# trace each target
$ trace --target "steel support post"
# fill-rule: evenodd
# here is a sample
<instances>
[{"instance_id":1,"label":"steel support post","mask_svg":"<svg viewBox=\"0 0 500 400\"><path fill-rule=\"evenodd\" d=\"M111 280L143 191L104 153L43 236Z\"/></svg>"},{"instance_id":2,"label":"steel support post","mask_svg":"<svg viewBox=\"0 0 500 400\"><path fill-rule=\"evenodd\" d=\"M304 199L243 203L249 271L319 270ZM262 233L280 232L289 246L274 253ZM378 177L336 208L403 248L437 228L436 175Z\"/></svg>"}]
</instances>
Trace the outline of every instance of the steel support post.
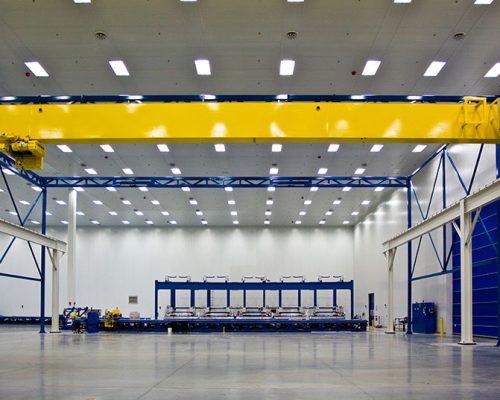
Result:
<instances>
[{"instance_id":1,"label":"steel support post","mask_svg":"<svg viewBox=\"0 0 500 400\"><path fill-rule=\"evenodd\" d=\"M386 334L395 334L394 327L394 267L393 269L395 255L397 249L395 248L389 250L386 254L387 259L388 263L388 298L387 302L388 316L387 329Z\"/></svg>"},{"instance_id":2,"label":"steel support post","mask_svg":"<svg viewBox=\"0 0 500 400\"><path fill-rule=\"evenodd\" d=\"M60 333L59 326L59 272L61 253L54 249L51 256L52 266L52 314L51 328L50 333Z\"/></svg>"},{"instance_id":3,"label":"steel support post","mask_svg":"<svg viewBox=\"0 0 500 400\"><path fill-rule=\"evenodd\" d=\"M155 297L154 302L155 306L154 317L156 321L158 318L158 281L155 280Z\"/></svg>"},{"instance_id":4,"label":"steel support post","mask_svg":"<svg viewBox=\"0 0 500 400\"><path fill-rule=\"evenodd\" d=\"M461 261L460 275L461 279L461 339L459 344L466 345L472 345L476 343L473 341L472 322L472 223L471 212L467 213L465 211L465 203L463 198L460 203L460 239Z\"/></svg>"},{"instance_id":5,"label":"steel support post","mask_svg":"<svg viewBox=\"0 0 500 400\"><path fill-rule=\"evenodd\" d=\"M45 246L42 246L41 249L40 272L41 283L40 294L40 332L41 334L45 333L45 259L46 257ZM41 232L44 236L46 233L46 221L47 199L47 189L43 188L42 192L43 194L42 201Z\"/></svg>"},{"instance_id":6,"label":"steel support post","mask_svg":"<svg viewBox=\"0 0 500 400\"><path fill-rule=\"evenodd\" d=\"M351 319L354 319L354 281L352 281L352 287L350 290L350 305L351 311L350 309Z\"/></svg>"},{"instance_id":7,"label":"steel support post","mask_svg":"<svg viewBox=\"0 0 500 400\"><path fill-rule=\"evenodd\" d=\"M333 290L333 306L337 306L338 305L337 298L337 290Z\"/></svg>"},{"instance_id":8,"label":"steel support post","mask_svg":"<svg viewBox=\"0 0 500 400\"><path fill-rule=\"evenodd\" d=\"M67 293L69 306L75 305L76 301L76 227L77 195L77 191L70 188L68 196L68 251L67 258L68 256L67 265Z\"/></svg>"},{"instance_id":9,"label":"steel support post","mask_svg":"<svg viewBox=\"0 0 500 400\"><path fill-rule=\"evenodd\" d=\"M412 244L410 240L407 245L407 264L408 270L407 309L407 330L406 334L409 335L413 334L412 329ZM407 228L411 228L412 224L412 208L411 183L410 179L407 184Z\"/></svg>"}]
</instances>

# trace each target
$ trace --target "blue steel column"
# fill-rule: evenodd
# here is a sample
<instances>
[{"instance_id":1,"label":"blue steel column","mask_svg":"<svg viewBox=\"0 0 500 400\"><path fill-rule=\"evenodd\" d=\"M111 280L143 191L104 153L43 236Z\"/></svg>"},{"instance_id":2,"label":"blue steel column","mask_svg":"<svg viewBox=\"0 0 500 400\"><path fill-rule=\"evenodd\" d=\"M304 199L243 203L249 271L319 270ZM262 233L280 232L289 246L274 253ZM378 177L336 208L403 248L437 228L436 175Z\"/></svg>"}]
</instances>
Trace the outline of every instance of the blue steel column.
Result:
<instances>
[{"instance_id":1,"label":"blue steel column","mask_svg":"<svg viewBox=\"0 0 500 400\"><path fill-rule=\"evenodd\" d=\"M445 156L446 150L446 146L442 152L441 158L442 168L441 167L442 173L442 208L445 209L447 204L446 193L446 160ZM443 266L444 270L447 270L447 262L446 264L447 256L447 249L446 247L447 243L447 239L446 226L443 226L443 233L442 231L443 239L443 243L442 247L443 251Z\"/></svg>"},{"instance_id":2,"label":"blue steel column","mask_svg":"<svg viewBox=\"0 0 500 400\"><path fill-rule=\"evenodd\" d=\"M155 280L155 306L154 319L158 319L158 282L159 281Z\"/></svg>"},{"instance_id":3,"label":"blue steel column","mask_svg":"<svg viewBox=\"0 0 500 400\"><path fill-rule=\"evenodd\" d=\"M407 246L408 283L407 309L408 325L406 334L411 336L412 332L412 244L410 240ZM412 224L412 207L411 184L411 178L407 182L407 228L411 228Z\"/></svg>"},{"instance_id":4,"label":"blue steel column","mask_svg":"<svg viewBox=\"0 0 500 400\"><path fill-rule=\"evenodd\" d=\"M45 246L41 246L41 267L40 273L41 277L40 300L40 334L45 334L45 263L45 256L46 252L45 250ZM43 187L42 192L42 204L41 229L41 233L45 235L46 233L46 220L47 198L47 189Z\"/></svg>"},{"instance_id":5,"label":"blue steel column","mask_svg":"<svg viewBox=\"0 0 500 400\"><path fill-rule=\"evenodd\" d=\"M333 292L333 306L337 306L338 302L337 301L337 290L334 289Z\"/></svg>"},{"instance_id":6,"label":"blue steel column","mask_svg":"<svg viewBox=\"0 0 500 400\"><path fill-rule=\"evenodd\" d=\"M354 282L353 280L351 281L352 285L350 291L350 299L351 315L351 319L354 319ZM336 291L335 292L336 294Z\"/></svg>"}]
</instances>

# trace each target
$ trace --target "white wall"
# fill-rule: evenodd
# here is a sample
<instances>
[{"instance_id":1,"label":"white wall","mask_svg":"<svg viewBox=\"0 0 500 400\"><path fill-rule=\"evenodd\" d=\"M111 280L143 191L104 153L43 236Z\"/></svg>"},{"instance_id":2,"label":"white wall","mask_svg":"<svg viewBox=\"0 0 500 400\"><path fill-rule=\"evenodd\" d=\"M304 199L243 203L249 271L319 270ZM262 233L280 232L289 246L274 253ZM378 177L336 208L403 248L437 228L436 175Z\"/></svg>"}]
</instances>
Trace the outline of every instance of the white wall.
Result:
<instances>
[{"instance_id":1,"label":"white wall","mask_svg":"<svg viewBox=\"0 0 500 400\"><path fill-rule=\"evenodd\" d=\"M381 242L406 229L406 190L402 189L395 192L371 214L355 227L354 238L354 265L356 289L356 300L355 309L357 313L367 313L368 293L375 292L376 314L381 316L384 324L386 323L387 281L387 264L382 252ZM451 274L413 282L413 302L428 301L438 303L438 317L443 317L445 321L445 329L447 333L452 333L452 280ZM395 262L395 317L407 316L407 254L406 246L397 250ZM469 185L480 145L455 145L448 148L465 185ZM439 158L437 158L416 175L413 184L424 213L427 209L437 169ZM495 179L495 145L485 145L472 190L476 190ZM429 237L424 237L421 246L415 269L415 276L420 276L441 271ZM464 192L459 182L458 177L447 159L446 164L446 193L448 205L464 196ZM438 176L436 189L430 205L429 216L442 209L442 168ZM442 249L442 229L431 233L439 255L443 260ZM413 224L423 221L415 201L414 200L412 206ZM451 229L447 227L447 249L451 243ZM412 243L414 258L419 240Z\"/></svg>"},{"instance_id":2,"label":"white wall","mask_svg":"<svg viewBox=\"0 0 500 400\"><path fill-rule=\"evenodd\" d=\"M346 280L353 279L353 232L352 228L196 228L78 228L77 235L77 305L106 309L118 306L126 315L131 311L139 311L142 316L152 316L154 307L154 279L162 280L167 275L191 275L193 280L199 280L205 275L229 275L231 279L239 279L244 275L264 275L274 281L282 275L305 275L309 279L316 279L318 275L344 275ZM39 283L0 278L0 315L33 315L38 313ZM27 250L27 244L18 241L0 268L4 272L35 275L36 270ZM64 259L61 274L61 309L66 303L66 266ZM261 294L248 295L248 303L258 305L261 300ZM48 272L46 313L50 309L50 270ZM345 305L346 311L350 311L348 295L339 295L339 303ZM128 295L138 295L139 305L128 305ZM168 302L168 292L164 292L160 304L163 311ZM292 304L297 294L284 295L284 302ZM332 303L330 294L318 298L322 304ZM62 230L48 232L55 236L64 238L66 233ZM304 293L303 304L312 303L312 297ZM215 304L222 303L225 294L215 298ZM277 297L269 293L268 300L277 302ZM188 295L179 301L188 302ZM233 299L235 306L238 300L236 295ZM3 248L7 241L2 239ZM204 295L200 294L200 303Z\"/></svg>"}]
</instances>

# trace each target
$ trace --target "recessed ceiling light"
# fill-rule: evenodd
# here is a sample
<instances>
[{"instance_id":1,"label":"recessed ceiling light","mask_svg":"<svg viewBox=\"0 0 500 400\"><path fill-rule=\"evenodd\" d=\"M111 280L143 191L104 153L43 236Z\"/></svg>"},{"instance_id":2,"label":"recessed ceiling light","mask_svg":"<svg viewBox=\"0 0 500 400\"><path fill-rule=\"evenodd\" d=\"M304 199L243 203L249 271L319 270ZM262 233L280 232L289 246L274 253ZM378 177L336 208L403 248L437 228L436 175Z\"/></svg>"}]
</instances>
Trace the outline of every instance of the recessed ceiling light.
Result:
<instances>
[{"instance_id":1,"label":"recessed ceiling light","mask_svg":"<svg viewBox=\"0 0 500 400\"><path fill-rule=\"evenodd\" d=\"M148 192L148 188L143 186L139 187L138 186L138 190L142 192Z\"/></svg>"},{"instance_id":2,"label":"recessed ceiling light","mask_svg":"<svg viewBox=\"0 0 500 400\"><path fill-rule=\"evenodd\" d=\"M142 100L143 98L143 96L141 95L128 95L127 98L129 100Z\"/></svg>"},{"instance_id":3,"label":"recessed ceiling light","mask_svg":"<svg viewBox=\"0 0 500 400\"><path fill-rule=\"evenodd\" d=\"M269 171L270 175L277 175L279 171L279 168L277 167L271 167Z\"/></svg>"},{"instance_id":4,"label":"recessed ceiling light","mask_svg":"<svg viewBox=\"0 0 500 400\"><path fill-rule=\"evenodd\" d=\"M201 220L201 224L206 225L209 223L205 220Z\"/></svg>"},{"instance_id":5,"label":"recessed ceiling light","mask_svg":"<svg viewBox=\"0 0 500 400\"><path fill-rule=\"evenodd\" d=\"M267 201L266 199L266 205L273 205L274 201L272 199L268 199Z\"/></svg>"},{"instance_id":6,"label":"recessed ceiling light","mask_svg":"<svg viewBox=\"0 0 500 400\"><path fill-rule=\"evenodd\" d=\"M479 5L488 5L492 4L494 0L475 0L474 4Z\"/></svg>"},{"instance_id":7,"label":"recessed ceiling light","mask_svg":"<svg viewBox=\"0 0 500 400\"><path fill-rule=\"evenodd\" d=\"M53 214L48 211L46 211L46 215L49 216L53 216L51 215Z\"/></svg>"},{"instance_id":8,"label":"recessed ceiling light","mask_svg":"<svg viewBox=\"0 0 500 400\"><path fill-rule=\"evenodd\" d=\"M343 220L343 224L345 225L350 224L350 221L345 220L344 222Z\"/></svg>"},{"instance_id":9,"label":"recessed ceiling light","mask_svg":"<svg viewBox=\"0 0 500 400\"><path fill-rule=\"evenodd\" d=\"M32 186L32 189L37 192L41 192L43 189L37 186ZM0 189L2 192L4 191Z\"/></svg>"},{"instance_id":10,"label":"recessed ceiling light","mask_svg":"<svg viewBox=\"0 0 500 400\"><path fill-rule=\"evenodd\" d=\"M107 190L111 192L115 192L117 191L115 187L106 187Z\"/></svg>"},{"instance_id":11,"label":"recessed ceiling light","mask_svg":"<svg viewBox=\"0 0 500 400\"><path fill-rule=\"evenodd\" d=\"M149 225L153 225L154 223L154 222L150 220L146 220L145 223Z\"/></svg>"},{"instance_id":12,"label":"recessed ceiling light","mask_svg":"<svg viewBox=\"0 0 500 400\"><path fill-rule=\"evenodd\" d=\"M68 221L64 220L59 221L63 224L68 225Z\"/></svg>"},{"instance_id":13,"label":"recessed ceiling light","mask_svg":"<svg viewBox=\"0 0 500 400\"><path fill-rule=\"evenodd\" d=\"M286 100L288 99L288 95L286 94L280 94L276 96L276 99L279 100Z\"/></svg>"},{"instance_id":14,"label":"recessed ceiling light","mask_svg":"<svg viewBox=\"0 0 500 400\"><path fill-rule=\"evenodd\" d=\"M224 188L226 192L232 192L233 190L233 188L228 186Z\"/></svg>"},{"instance_id":15,"label":"recessed ceiling light","mask_svg":"<svg viewBox=\"0 0 500 400\"><path fill-rule=\"evenodd\" d=\"M160 205L160 202L157 200L153 200L150 202L154 205Z\"/></svg>"},{"instance_id":16,"label":"recessed ceiling light","mask_svg":"<svg viewBox=\"0 0 500 400\"><path fill-rule=\"evenodd\" d=\"M199 210L197 210L196 213L196 215L201 216L203 215L203 212Z\"/></svg>"},{"instance_id":17,"label":"recessed ceiling light","mask_svg":"<svg viewBox=\"0 0 500 400\"><path fill-rule=\"evenodd\" d=\"M60 150L61 151L65 153L71 153L72 151L70 147L66 145L57 145L57 146Z\"/></svg>"},{"instance_id":18,"label":"recessed ceiling light","mask_svg":"<svg viewBox=\"0 0 500 400\"><path fill-rule=\"evenodd\" d=\"M181 170L177 167L172 167L171 170L172 173L176 175L180 175L181 174Z\"/></svg>"},{"instance_id":19,"label":"recessed ceiling light","mask_svg":"<svg viewBox=\"0 0 500 400\"><path fill-rule=\"evenodd\" d=\"M341 200L338 199L333 201L333 205L337 205L341 204Z\"/></svg>"},{"instance_id":20,"label":"recessed ceiling light","mask_svg":"<svg viewBox=\"0 0 500 400\"><path fill-rule=\"evenodd\" d=\"M186 192L190 192L190 188L188 187L182 187L182 189L181 187L182 191Z\"/></svg>"},{"instance_id":21,"label":"recessed ceiling light","mask_svg":"<svg viewBox=\"0 0 500 400\"><path fill-rule=\"evenodd\" d=\"M342 191L347 192L351 191L352 187L343 187Z\"/></svg>"},{"instance_id":22,"label":"recessed ceiling light","mask_svg":"<svg viewBox=\"0 0 500 400\"><path fill-rule=\"evenodd\" d=\"M56 200L56 203L60 205L66 205L66 202L62 200Z\"/></svg>"},{"instance_id":23,"label":"recessed ceiling light","mask_svg":"<svg viewBox=\"0 0 500 400\"><path fill-rule=\"evenodd\" d=\"M410 95L406 97L408 98L406 99L411 100L422 100L423 97L418 95Z\"/></svg>"},{"instance_id":24,"label":"recessed ceiling light","mask_svg":"<svg viewBox=\"0 0 500 400\"><path fill-rule=\"evenodd\" d=\"M352 95L349 97L353 100L364 100L366 98L365 95Z\"/></svg>"},{"instance_id":25,"label":"recessed ceiling light","mask_svg":"<svg viewBox=\"0 0 500 400\"><path fill-rule=\"evenodd\" d=\"M93 200L93 203L97 205L101 205L104 203L102 201L98 200Z\"/></svg>"},{"instance_id":26,"label":"recessed ceiling light","mask_svg":"<svg viewBox=\"0 0 500 400\"><path fill-rule=\"evenodd\" d=\"M367 76L374 76L376 73L382 61L378 60L368 60L366 63L364 68L362 72L362 75Z\"/></svg>"},{"instance_id":27,"label":"recessed ceiling light","mask_svg":"<svg viewBox=\"0 0 500 400\"><path fill-rule=\"evenodd\" d=\"M203 75L208 76L206 75L211 75L211 71L210 64L209 60L205 59L198 59L194 61L198 76L199 75Z\"/></svg>"},{"instance_id":28,"label":"recessed ceiling light","mask_svg":"<svg viewBox=\"0 0 500 400\"><path fill-rule=\"evenodd\" d=\"M138 210L137 211L136 209L135 214L139 216L143 216L144 214L142 211Z\"/></svg>"},{"instance_id":29,"label":"recessed ceiling light","mask_svg":"<svg viewBox=\"0 0 500 400\"><path fill-rule=\"evenodd\" d=\"M157 144L157 147L160 152L169 152L169 148L167 144Z\"/></svg>"},{"instance_id":30,"label":"recessed ceiling light","mask_svg":"<svg viewBox=\"0 0 500 400\"><path fill-rule=\"evenodd\" d=\"M122 203L125 205L131 205L131 202L128 200L122 200Z\"/></svg>"},{"instance_id":31,"label":"recessed ceiling light","mask_svg":"<svg viewBox=\"0 0 500 400\"><path fill-rule=\"evenodd\" d=\"M304 203L304 205L310 205L312 202L312 200L305 200Z\"/></svg>"},{"instance_id":32,"label":"recessed ceiling light","mask_svg":"<svg viewBox=\"0 0 500 400\"><path fill-rule=\"evenodd\" d=\"M498 78L500 75L500 62L498 62L483 76L486 78Z\"/></svg>"},{"instance_id":33,"label":"recessed ceiling light","mask_svg":"<svg viewBox=\"0 0 500 400\"><path fill-rule=\"evenodd\" d=\"M274 144L272 144L272 152L281 152L282 150L282 144L276 143Z\"/></svg>"},{"instance_id":34,"label":"recessed ceiling light","mask_svg":"<svg viewBox=\"0 0 500 400\"><path fill-rule=\"evenodd\" d=\"M117 214L117 212L113 211L109 211L109 214L113 216L116 216Z\"/></svg>"},{"instance_id":35,"label":"recessed ceiling light","mask_svg":"<svg viewBox=\"0 0 500 400\"><path fill-rule=\"evenodd\" d=\"M216 96L215 95L207 94L202 94L201 96L204 101L216 100Z\"/></svg>"},{"instance_id":36,"label":"recessed ceiling light","mask_svg":"<svg viewBox=\"0 0 500 400\"><path fill-rule=\"evenodd\" d=\"M360 175L364 173L366 169L364 168L357 168L354 173L356 175Z\"/></svg>"},{"instance_id":37,"label":"recessed ceiling light","mask_svg":"<svg viewBox=\"0 0 500 400\"><path fill-rule=\"evenodd\" d=\"M270 187L267 187L267 191L272 192L273 192L277 189L276 188L272 186L268 186Z\"/></svg>"},{"instance_id":38,"label":"recessed ceiling light","mask_svg":"<svg viewBox=\"0 0 500 400\"><path fill-rule=\"evenodd\" d=\"M114 151L114 150L111 145L107 144L102 144L104 145L100 145L101 148L104 152L109 153L113 153Z\"/></svg>"},{"instance_id":39,"label":"recessed ceiling light","mask_svg":"<svg viewBox=\"0 0 500 400\"><path fill-rule=\"evenodd\" d=\"M74 190L78 192L84 192L84 189L81 187L73 187L73 191Z\"/></svg>"},{"instance_id":40,"label":"recessed ceiling light","mask_svg":"<svg viewBox=\"0 0 500 400\"><path fill-rule=\"evenodd\" d=\"M230 212L231 216L237 216L238 215L237 211L232 211Z\"/></svg>"},{"instance_id":41,"label":"recessed ceiling light","mask_svg":"<svg viewBox=\"0 0 500 400\"><path fill-rule=\"evenodd\" d=\"M168 211L162 211L161 214L165 216L169 216L170 215Z\"/></svg>"},{"instance_id":42,"label":"recessed ceiling light","mask_svg":"<svg viewBox=\"0 0 500 400\"><path fill-rule=\"evenodd\" d=\"M323 220L319 221L319 224L322 225L326 223L326 220Z\"/></svg>"},{"instance_id":43,"label":"recessed ceiling light","mask_svg":"<svg viewBox=\"0 0 500 400\"><path fill-rule=\"evenodd\" d=\"M360 215L359 214L359 212L358 211L354 211L350 214L354 216Z\"/></svg>"},{"instance_id":44,"label":"recessed ceiling light","mask_svg":"<svg viewBox=\"0 0 500 400\"><path fill-rule=\"evenodd\" d=\"M2 171L7 175L14 175L15 173L9 169L5 168L3 168Z\"/></svg>"},{"instance_id":45,"label":"recessed ceiling light","mask_svg":"<svg viewBox=\"0 0 500 400\"><path fill-rule=\"evenodd\" d=\"M17 213L14 211L8 211L8 213L12 215L17 216Z\"/></svg>"},{"instance_id":46,"label":"recessed ceiling light","mask_svg":"<svg viewBox=\"0 0 500 400\"><path fill-rule=\"evenodd\" d=\"M306 215L306 212L304 211L302 211L298 213L300 214L298 215L302 216Z\"/></svg>"},{"instance_id":47,"label":"recessed ceiling light","mask_svg":"<svg viewBox=\"0 0 500 400\"><path fill-rule=\"evenodd\" d=\"M0 98L0 100L5 101L12 101L16 100L16 97L14 96L4 96Z\"/></svg>"},{"instance_id":48,"label":"recessed ceiling light","mask_svg":"<svg viewBox=\"0 0 500 400\"><path fill-rule=\"evenodd\" d=\"M91 2L91 0L72 0L75 2L73 3L80 4L90 4Z\"/></svg>"},{"instance_id":49,"label":"recessed ceiling light","mask_svg":"<svg viewBox=\"0 0 500 400\"><path fill-rule=\"evenodd\" d=\"M373 190L376 192L380 192L384 190L384 187L377 187Z\"/></svg>"},{"instance_id":50,"label":"recessed ceiling light","mask_svg":"<svg viewBox=\"0 0 500 400\"><path fill-rule=\"evenodd\" d=\"M333 211L331 210L329 210L326 212L325 213L326 216L330 216L333 215Z\"/></svg>"},{"instance_id":51,"label":"recessed ceiling light","mask_svg":"<svg viewBox=\"0 0 500 400\"><path fill-rule=\"evenodd\" d=\"M198 204L196 200L194 199L190 199L189 202L191 205L197 205Z\"/></svg>"},{"instance_id":52,"label":"recessed ceiling light","mask_svg":"<svg viewBox=\"0 0 500 400\"><path fill-rule=\"evenodd\" d=\"M304 2L304 0L287 0L287 2L292 2L293 3L298 2L296 3L300 2Z\"/></svg>"},{"instance_id":53,"label":"recessed ceiling light","mask_svg":"<svg viewBox=\"0 0 500 400\"><path fill-rule=\"evenodd\" d=\"M132 169L128 168L122 168L123 173L127 174L128 175L133 175L134 173Z\"/></svg>"},{"instance_id":54,"label":"recessed ceiling light","mask_svg":"<svg viewBox=\"0 0 500 400\"><path fill-rule=\"evenodd\" d=\"M295 220L295 224L300 224L303 222L299 220L297 220L296 222Z\"/></svg>"},{"instance_id":55,"label":"recessed ceiling light","mask_svg":"<svg viewBox=\"0 0 500 400\"><path fill-rule=\"evenodd\" d=\"M340 145L338 144L330 144L328 148L328 152L337 152L339 149Z\"/></svg>"},{"instance_id":56,"label":"recessed ceiling light","mask_svg":"<svg viewBox=\"0 0 500 400\"><path fill-rule=\"evenodd\" d=\"M424 73L424 77L434 77L438 75L444 66L445 66L446 62L442 61L433 61Z\"/></svg>"},{"instance_id":57,"label":"recessed ceiling light","mask_svg":"<svg viewBox=\"0 0 500 400\"><path fill-rule=\"evenodd\" d=\"M130 75L128 70L125 64L122 60L111 60L113 61L109 61L109 63L114 72L116 76L128 76Z\"/></svg>"},{"instance_id":58,"label":"recessed ceiling light","mask_svg":"<svg viewBox=\"0 0 500 400\"><path fill-rule=\"evenodd\" d=\"M30 70L35 76L40 77L48 77L49 75L39 62L35 61L31 62L25 62L26 67L30 69Z\"/></svg>"},{"instance_id":59,"label":"recessed ceiling light","mask_svg":"<svg viewBox=\"0 0 500 400\"><path fill-rule=\"evenodd\" d=\"M271 216L272 214L273 213L269 210L268 210L266 211L265 212L265 216Z\"/></svg>"},{"instance_id":60,"label":"recessed ceiling light","mask_svg":"<svg viewBox=\"0 0 500 400\"><path fill-rule=\"evenodd\" d=\"M129 225L130 223L130 222L126 220L122 220L122 222L121 220L122 224Z\"/></svg>"},{"instance_id":61,"label":"recessed ceiling light","mask_svg":"<svg viewBox=\"0 0 500 400\"><path fill-rule=\"evenodd\" d=\"M236 204L235 200L228 200L228 205L235 205Z\"/></svg>"},{"instance_id":62,"label":"recessed ceiling light","mask_svg":"<svg viewBox=\"0 0 500 400\"><path fill-rule=\"evenodd\" d=\"M214 147L215 147L215 151L218 152L225 152L226 148L225 150L225 145L223 144L215 144Z\"/></svg>"},{"instance_id":63,"label":"recessed ceiling light","mask_svg":"<svg viewBox=\"0 0 500 400\"><path fill-rule=\"evenodd\" d=\"M177 221L173 220L172 220L168 222L171 224L174 225L178 224L177 223Z\"/></svg>"},{"instance_id":64,"label":"recessed ceiling light","mask_svg":"<svg viewBox=\"0 0 500 400\"><path fill-rule=\"evenodd\" d=\"M90 175L97 175L97 173L95 169L91 168L85 168L85 171Z\"/></svg>"},{"instance_id":65,"label":"recessed ceiling light","mask_svg":"<svg viewBox=\"0 0 500 400\"><path fill-rule=\"evenodd\" d=\"M264 224L269 225L270 223L270 221L269 220L265 220L264 223Z\"/></svg>"},{"instance_id":66,"label":"recessed ceiling light","mask_svg":"<svg viewBox=\"0 0 500 400\"><path fill-rule=\"evenodd\" d=\"M280 61L280 75L283 76L290 76L294 74L295 61L290 59L285 59Z\"/></svg>"},{"instance_id":67,"label":"recessed ceiling light","mask_svg":"<svg viewBox=\"0 0 500 400\"><path fill-rule=\"evenodd\" d=\"M384 146L385 145L379 144L375 144L371 147L370 152L380 152Z\"/></svg>"},{"instance_id":68,"label":"recessed ceiling light","mask_svg":"<svg viewBox=\"0 0 500 400\"><path fill-rule=\"evenodd\" d=\"M369 200L365 200L360 204L365 205L369 205L370 203L370 201Z\"/></svg>"},{"instance_id":69,"label":"recessed ceiling light","mask_svg":"<svg viewBox=\"0 0 500 400\"><path fill-rule=\"evenodd\" d=\"M417 153L421 152L428 146L426 145L418 144L420 145L415 146L413 150L412 151L412 152Z\"/></svg>"},{"instance_id":70,"label":"recessed ceiling light","mask_svg":"<svg viewBox=\"0 0 500 400\"><path fill-rule=\"evenodd\" d=\"M99 221L95 220L91 220L90 222L95 225L99 225L101 223Z\"/></svg>"},{"instance_id":71,"label":"recessed ceiling light","mask_svg":"<svg viewBox=\"0 0 500 400\"><path fill-rule=\"evenodd\" d=\"M35 225L39 225L41 223L35 220L31 220L31 223Z\"/></svg>"},{"instance_id":72,"label":"recessed ceiling light","mask_svg":"<svg viewBox=\"0 0 500 400\"><path fill-rule=\"evenodd\" d=\"M29 205L30 203L24 200L20 200L19 202L24 205Z\"/></svg>"},{"instance_id":73,"label":"recessed ceiling light","mask_svg":"<svg viewBox=\"0 0 500 400\"><path fill-rule=\"evenodd\" d=\"M323 175L327 173L328 169L329 168L327 168L321 167L323 168L319 168L317 173L319 174L317 175Z\"/></svg>"},{"instance_id":74,"label":"recessed ceiling light","mask_svg":"<svg viewBox=\"0 0 500 400\"><path fill-rule=\"evenodd\" d=\"M311 192L315 192L319 190L319 188L317 187L311 187L310 190Z\"/></svg>"},{"instance_id":75,"label":"recessed ceiling light","mask_svg":"<svg viewBox=\"0 0 500 400\"><path fill-rule=\"evenodd\" d=\"M239 223L240 222L236 220L234 221L233 222L234 225L238 225Z\"/></svg>"},{"instance_id":76,"label":"recessed ceiling light","mask_svg":"<svg viewBox=\"0 0 500 400\"><path fill-rule=\"evenodd\" d=\"M411 3L412 0L394 0L394 3L408 4Z\"/></svg>"},{"instance_id":77,"label":"recessed ceiling light","mask_svg":"<svg viewBox=\"0 0 500 400\"><path fill-rule=\"evenodd\" d=\"M85 214L81 211L77 211L76 214L80 216L84 216Z\"/></svg>"}]
</instances>

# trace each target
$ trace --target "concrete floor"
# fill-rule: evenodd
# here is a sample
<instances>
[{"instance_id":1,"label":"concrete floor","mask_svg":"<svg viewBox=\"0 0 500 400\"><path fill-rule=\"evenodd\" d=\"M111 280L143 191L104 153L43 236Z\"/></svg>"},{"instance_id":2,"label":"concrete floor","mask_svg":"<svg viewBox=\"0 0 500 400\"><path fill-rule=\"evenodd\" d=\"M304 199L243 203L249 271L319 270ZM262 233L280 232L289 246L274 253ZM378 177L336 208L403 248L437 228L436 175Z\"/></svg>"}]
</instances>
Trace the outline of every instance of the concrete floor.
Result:
<instances>
[{"instance_id":1,"label":"concrete floor","mask_svg":"<svg viewBox=\"0 0 500 400\"><path fill-rule=\"evenodd\" d=\"M401 334L390 336L380 333L256 334L210 334L204 335L124 334L77 335L72 333L39 335L30 327L5 327L0 327L0 399L94 400L101 399L170 399L288 399L452 399L500 399L500 348L493 347L494 341L484 341L473 347L461 347L454 344L453 339L418 335L408 338Z\"/></svg>"}]
</instances>

